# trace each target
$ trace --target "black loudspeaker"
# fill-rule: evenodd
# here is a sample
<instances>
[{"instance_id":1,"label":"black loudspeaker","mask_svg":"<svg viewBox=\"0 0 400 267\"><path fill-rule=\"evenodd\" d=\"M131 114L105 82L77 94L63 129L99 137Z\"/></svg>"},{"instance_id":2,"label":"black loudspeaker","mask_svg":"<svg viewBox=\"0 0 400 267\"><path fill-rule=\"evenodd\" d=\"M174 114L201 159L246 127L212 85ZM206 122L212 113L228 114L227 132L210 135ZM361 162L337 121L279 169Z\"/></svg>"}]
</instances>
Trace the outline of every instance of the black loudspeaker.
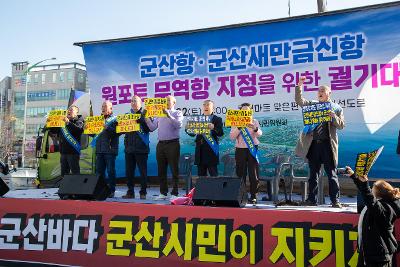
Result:
<instances>
[{"instance_id":1,"label":"black loudspeaker","mask_svg":"<svg viewBox=\"0 0 400 267\"><path fill-rule=\"evenodd\" d=\"M103 179L98 176L94 175L65 175L61 183L59 188L58 193L61 199L72 199L95 200L105 200L109 195L111 191L106 183Z\"/></svg>"},{"instance_id":2,"label":"black loudspeaker","mask_svg":"<svg viewBox=\"0 0 400 267\"><path fill-rule=\"evenodd\" d=\"M235 207L244 207L247 203L247 194L245 185L241 178L223 177L201 177L197 179L193 200L195 206L196 205L202 206L209 205L216 206Z\"/></svg>"},{"instance_id":3,"label":"black loudspeaker","mask_svg":"<svg viewBox=\"0 0 400 267\"><path fill-rule=\"evenodd\" d=\"M0 196L2 196L6 194L9 190L9 188L7 184L0 178Z\"/></svg>"}]
</instances>

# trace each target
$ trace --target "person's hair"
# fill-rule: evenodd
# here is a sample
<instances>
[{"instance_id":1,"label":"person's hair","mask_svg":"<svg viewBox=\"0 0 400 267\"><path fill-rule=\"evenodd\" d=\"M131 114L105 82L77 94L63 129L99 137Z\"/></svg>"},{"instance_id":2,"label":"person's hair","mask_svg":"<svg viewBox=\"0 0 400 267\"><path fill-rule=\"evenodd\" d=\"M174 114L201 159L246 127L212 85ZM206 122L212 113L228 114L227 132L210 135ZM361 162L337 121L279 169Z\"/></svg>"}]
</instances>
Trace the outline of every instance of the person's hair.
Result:
<instances>
[{"instance_id":1,"label":"person's hair","mask_svg":"<svg viewBox=\"0 0 400 267\"><path fill-rule=\"evenodd\" d=\"M166 97L166 98L170 98L175 105L176 103L176 98L174 96L170 95L169 95L167 96Z\"/></svg>"},{"instance_id":2,"label":"person's hair","mask_svg":"<svg viewBox=\"0 0 400 267\"><path fill-rule=\"evenodd\" d=\"M71 109L69 108L73 108L77 109L78 114L79 112L79 107L75 105L72 105L68 108Z\"/></svg>"},{"instance_id":3,"label":"person's hair","mask_svg":"<svg viewBox=\"0 0 400 267\"><path fill-rule=\"evenodd\" d=\"M139 98L137 99L141 100L140 96L136 95L134 95L131 99L131 103L135 98Z\"/></svg>"},{"instance_id":4,"label":"person's hair","mask_svg":"<svg viewBox=\"0 0 400 267\"><path fill-rule=\"evenodd\" d=\"M241 103L243 104L239 105L239 109L241 109L243 107L250 107L248 108L252 109L252 104L245 102L246 103Z\"/></svg>"},{"instance_id":5,"label":"person's hair","mask_svg":"<svg viewBox=\"0 0 400 267\"><path fill-rule=\"evenodd\" d=\"M395 188L387 182L383 180L379 180L374 183L376 197L379 198L392 201L393 200L400 199L400 192L399 188Z\"/></svg>"},{"instance_id":6,"label":"person's hair","mask_svg":"<svg viewBox=\"0 0 400 267\"><path fill-rule=\"evenodd\" d=\"M325 85L322 85L318 88L323 89L328 93L331 93L331 88L329 86Z\"/></svg>"},{"instance_id":7,"label":"person's hair","mask_svg":"<svg viewBox=\"0 0 400 267\"><path fill-rule=\"evenodd\" d=\"M209 99L206 100L205 99L203 103L205 104L208 103L212 103L214 106L214 101L213 101Z\"/></svg>"},{"instance_id":8,"label":"person's hair","mask_svg":"<svg viewBox=\"0 0 400 267\"><path fill-rule=\"evenodd\" d=\"M102 103L104 104L111 104L109 105L113 106L112 102L109 100L107 100Z\"/></svg>"}]
</instances>

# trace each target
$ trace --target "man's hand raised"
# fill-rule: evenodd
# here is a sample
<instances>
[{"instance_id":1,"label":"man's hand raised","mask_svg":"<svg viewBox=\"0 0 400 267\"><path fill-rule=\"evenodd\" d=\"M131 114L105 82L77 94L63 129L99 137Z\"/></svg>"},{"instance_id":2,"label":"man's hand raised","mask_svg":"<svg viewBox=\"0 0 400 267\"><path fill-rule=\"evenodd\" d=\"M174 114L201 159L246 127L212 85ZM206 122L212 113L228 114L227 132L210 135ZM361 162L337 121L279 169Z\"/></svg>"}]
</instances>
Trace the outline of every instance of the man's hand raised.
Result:
<instances>
[{"instance_id":1,"label":"man's hand raised","mask_svg":"<svg viewBox=\"0 0 400 267\"><path fill-rule=\"evenodd\" d=\"M303 84L306 79L307 78L303 76L302 75L299 79L297 86L299 87L303 86Z\"/></svg>"}]
</instances>

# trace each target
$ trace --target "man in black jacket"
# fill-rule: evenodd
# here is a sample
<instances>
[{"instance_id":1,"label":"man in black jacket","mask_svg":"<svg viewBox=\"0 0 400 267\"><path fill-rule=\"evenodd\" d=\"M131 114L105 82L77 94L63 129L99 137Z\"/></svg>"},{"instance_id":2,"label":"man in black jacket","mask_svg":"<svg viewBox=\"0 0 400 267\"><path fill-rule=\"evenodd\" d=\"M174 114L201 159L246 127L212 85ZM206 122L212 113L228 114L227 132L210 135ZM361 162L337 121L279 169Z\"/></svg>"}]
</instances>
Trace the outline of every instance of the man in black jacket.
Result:
<instances>
[{"instance_id":1,"label":"man in black jacket","mask_svg":"<svg viewBox=\"0 0 400 267\"><path fill-rule=\"evenodd\" d=\"M117 124L116 117L113 116L112 109L112 104L109 100L102 103L102 114L105 120L104 125L104 130L96 136L94 140L96 149L96 174L105 179L105 172L107 168L108 179L106 181L109 186L111 190L110 197L114 197L115 187L116 183L115 181L116 177L115 164L116 157L118 153L119 136L116 132L116 126Z\"/></svg>"},{"instance_id":2,"label":"man in black jacket","mask_svg":"<svg viewBox=\"0 0 400 267\"><path fill-rule=\"evenodd\" d=\"M141 118L136 122L140 124L140 130L138 131L126 133L124 138L126 171L128 191L122 198L135 198L134 185L134 180L136 164L140 173L140 178L141 188L139 193L140 195L140 199L146 199L147 177L147 163L149 151L149 134L150 130L146 123L145 118L145 113L142 108L142 101L140 97L136 95L132 97L131 104L131 114L140 114Z\"/></svg>"},{"instance_id":3,"label":"man in black jacket","mask_svg":"<svg viewBox=\"0 0 400 267\"><path fill-rule=\"evenodd\" d=\"M209 123L210 135L205 135L201 134L195 135L186 131L188 135L192 136L196 136L195 143L196 141L195 156L195 163L198 167L198 176L207 176L207 170L210 176L218 176L219 152L219 137L222 137L224 133L223 130L223 125L222 118L217 116L213 114L214 110L214 102L210 100L205 100L203 103L203 115L211 117L211 123Z\"/></svg>"},{"instance_id":4,"label":"man in black jacket","mask_svg":"<svg viewBox=\"0 0 400 267\"><path fill-rule=\"evenodd\" d=\"M80 167L79 163L80 157L80 146L81 138L83 131L83 119L79 114L78 116L79 108L73 105L68 108L67 115L64 119L65 123L65 128L50 128L50 134L56 134L59 136L60 152L61 176L64 177L64 175L72 173L73 174L80 174Z\"/></svg>"}]
</instances>

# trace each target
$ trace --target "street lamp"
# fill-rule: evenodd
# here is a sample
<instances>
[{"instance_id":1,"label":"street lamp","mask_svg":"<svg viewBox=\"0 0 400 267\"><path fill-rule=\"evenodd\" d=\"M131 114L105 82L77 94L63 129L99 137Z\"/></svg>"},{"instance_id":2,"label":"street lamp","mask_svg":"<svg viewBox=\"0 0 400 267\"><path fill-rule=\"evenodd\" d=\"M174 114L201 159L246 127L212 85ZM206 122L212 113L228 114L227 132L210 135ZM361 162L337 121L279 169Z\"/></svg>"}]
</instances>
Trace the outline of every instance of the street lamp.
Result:
<instances>
[{"instance_id":1,"label":"street lamp","mask_svg":"<svg viewBox=\"0 0 400 267\"><path fill-rule=\"evenodd\" d=\"M23 133L22 152L22 167L25 167L25 149L26 143L26 125L27 109L27 105L28 85L28 74L31 69L46 61L51 60L56 60L55 56L51 58L45 59L38 62L33 65L26 70L24 74L25 74L25 92L24 111L24 124Z\"/></svg>"}]
</instances>

